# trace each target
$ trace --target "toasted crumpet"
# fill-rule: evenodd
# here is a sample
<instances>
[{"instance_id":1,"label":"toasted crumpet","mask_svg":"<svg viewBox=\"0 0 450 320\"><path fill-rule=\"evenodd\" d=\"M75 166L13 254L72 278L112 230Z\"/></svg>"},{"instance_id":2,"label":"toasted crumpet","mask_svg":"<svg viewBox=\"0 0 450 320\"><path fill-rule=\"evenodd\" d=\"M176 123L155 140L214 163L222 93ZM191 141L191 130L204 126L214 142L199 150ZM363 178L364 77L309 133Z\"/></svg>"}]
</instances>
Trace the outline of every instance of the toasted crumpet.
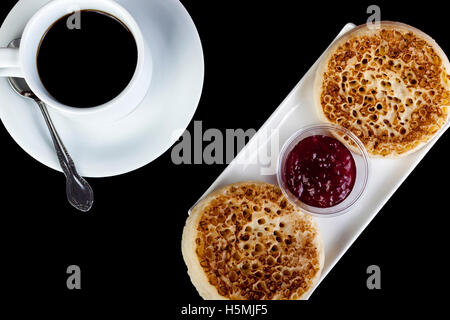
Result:
<instances>
[{"instance_id":1,"label":"toasted crumpet","mask_svg":"<svg viewBox=\"0 0 450 320\"><path fill-rule=\"evenodd\" d=\"M365 25L360 26L346 33L332 44L318 66L314 91L316 105L320 116L323 120L340 125L350 130L363 142L369 154L374 157L396 157L405 155L417 150L429 141L446 124L450 102L450 64L446 55L433 39L416 28L401 23L385 21L380 23L380 27L372 29Z\"/></svg>"},{"instance_id":2,"label":"toasted crumpet","mask_svg":"<svg viewBox=\"0 0 450 320\"><path fill-rule=\"evenodd\" d=\"M324 255L318 229L312 217L297 210L286 199L279 188L270 184L258 182L243 182L227 186L211 194L197 204L187 220L182 239L182 252L192 282L203 299L256 300L297 299L305 298L318 281L323 267Z\"/></svg>"}]
</instances>

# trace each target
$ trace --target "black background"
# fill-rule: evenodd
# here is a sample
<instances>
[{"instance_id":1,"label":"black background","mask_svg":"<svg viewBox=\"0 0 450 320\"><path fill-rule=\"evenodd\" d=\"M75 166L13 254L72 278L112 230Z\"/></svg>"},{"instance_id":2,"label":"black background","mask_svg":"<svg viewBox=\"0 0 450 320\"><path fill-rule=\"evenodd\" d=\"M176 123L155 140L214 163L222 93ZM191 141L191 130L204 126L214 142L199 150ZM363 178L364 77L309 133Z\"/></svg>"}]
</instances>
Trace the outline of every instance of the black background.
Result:
<instances>
[{"instance_id":1,"label":"black background","mask_svg":"<svg viewBox=\"0 0 450 320\"><path fill-rule=\"evenodd\" d=\"M198 305L203 302L191 284L180 251L180 239L188 208L196 201L223 170L226 165L172 165L169 151L152 163L141 169L118 177L89 180L95 190L96 202L93 211L85 215L71 208L65 198L64 177L29 157L10 137L2 126L0 133L2 179L0 227L1 251L1 282L2 302L5 306L14 301L29 302L33 301L64 302L76 309L87 303L121 301L114 307L125 306L151 313L166 306L169 318L181 318L179 309L189 303ZM183 0L197 27L203 44L206 68L204 91L194 119L203 121L203 128L259 128L296 84L347 22L364 23L369 15L365 11L370 4L380 5L382 19L408 23L431 35L450 54L450 41L448 33L448 10L439 3L428 1L419 6L404 2L355 2L340 1L329 4L319 1L309 3L298 1L231 1ZM330 302L340 301L342 310L349 312L362 302L370 305L370 310L377 310L380 302L396 302L405 298L411 308L413 301L434 300L441 295L435 289L445 287L447 283L444 263L447 226L443 220L448 214L449 182L448 158L449 134L442 137L325 279L308 302L270 304L270 318L276 318L281 312L299 314L310 308L323 313ZM80 265L82 272L82 291L69 291L66 287L66 268L72 264ZM366 286L366 268L372 264L380 265L382 273L382 290L368 290ZM1 1L0 22L5 17L16 1ZM187 130L193 131L193 121Z\"/></svg>"}]
</instances>

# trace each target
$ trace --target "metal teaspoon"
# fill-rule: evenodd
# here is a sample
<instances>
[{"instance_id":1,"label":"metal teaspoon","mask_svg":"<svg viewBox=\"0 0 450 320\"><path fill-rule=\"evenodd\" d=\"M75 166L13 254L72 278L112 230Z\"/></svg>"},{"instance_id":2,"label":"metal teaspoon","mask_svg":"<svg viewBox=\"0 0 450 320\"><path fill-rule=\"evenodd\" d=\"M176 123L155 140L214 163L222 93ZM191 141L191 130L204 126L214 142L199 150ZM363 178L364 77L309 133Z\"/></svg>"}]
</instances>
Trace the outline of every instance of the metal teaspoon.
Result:
<instances>
[{"instance_id":1,"label":"metal teaspoon","mask_svg":"<svg viewBox=\"0 0 450 320\"><path fill-rule=\"evenodd\" d=\"M51 119L46 106L31 90L23 78L9 77L8 80L13 89L20 95L26 98L33 99L38 105L41 111L50 133L59 162L66 178L66 192L68 201L77 209L81 211L86 212L90 210L93 204L94 198L93 191L90 185L78 173L74 163L58 134L56 129ZM15 39L7 47L15 48L19 48L20 43L20 39Z\"/></svg>"}]
</instances>

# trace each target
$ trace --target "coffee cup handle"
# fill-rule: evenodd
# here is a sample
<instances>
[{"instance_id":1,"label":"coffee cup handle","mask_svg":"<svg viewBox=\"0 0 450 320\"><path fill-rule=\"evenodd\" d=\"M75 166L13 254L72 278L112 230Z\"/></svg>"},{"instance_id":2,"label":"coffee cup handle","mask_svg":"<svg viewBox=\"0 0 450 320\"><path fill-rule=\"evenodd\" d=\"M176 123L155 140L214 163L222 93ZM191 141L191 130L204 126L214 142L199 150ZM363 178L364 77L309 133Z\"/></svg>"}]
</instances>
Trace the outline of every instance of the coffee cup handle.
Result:
<instances>
[{"instance_id":1,"label":"coffee cup handle","mask_svg":"<svg viewBox=\"0 0 450 320\"><path fill-rule=\"evenodd\" d=\"M23 77L22 71L20 67L19 58L19 49L15 48L0 48L0 77Z\"/></svg>"}]
</instances>

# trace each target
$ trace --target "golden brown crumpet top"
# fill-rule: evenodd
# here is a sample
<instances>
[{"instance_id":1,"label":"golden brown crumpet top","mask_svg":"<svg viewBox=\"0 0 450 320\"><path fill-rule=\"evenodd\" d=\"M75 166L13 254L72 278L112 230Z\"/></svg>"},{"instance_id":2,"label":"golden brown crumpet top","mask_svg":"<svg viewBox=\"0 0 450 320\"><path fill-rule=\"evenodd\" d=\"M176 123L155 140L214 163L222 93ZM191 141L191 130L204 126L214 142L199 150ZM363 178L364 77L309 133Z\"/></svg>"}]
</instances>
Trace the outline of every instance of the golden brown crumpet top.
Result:
<instances>
[{"instance_id":1,"label":"golden brown crumpet top","mask_svg":"<svg viewBox=\"0 0 450 320\"><path fill-rule=\"evenodd\" d=\"M244 182L225 187L213 193L196 205L187 221L183 234L182 247L183 254L191 280L203 298L208 299L267 300L274 299L303 299L318 281L323 264L323 252L318 230L312 218L294 208L286 199L279 188L273 185L259 182Z\"/></svg>"},{"instance_id":2,"label":"golden brown crumpet top","mask_svg":"<svg viewBox=\"0 0 450 320\"><path fill-rule=\"evenodd\" d=\"M449 60L435 41L419 30L401 23L381 22L380 28L371 30L365 25L353 29L337 40L327 52L319 66L315 86L315 96L320 115L330 122L338 124L350 130L360 138L372 156L393 157L405 154L416 150L430 139L446 123L450 101L450 91Z\"/></svg>"}]
</instances>

